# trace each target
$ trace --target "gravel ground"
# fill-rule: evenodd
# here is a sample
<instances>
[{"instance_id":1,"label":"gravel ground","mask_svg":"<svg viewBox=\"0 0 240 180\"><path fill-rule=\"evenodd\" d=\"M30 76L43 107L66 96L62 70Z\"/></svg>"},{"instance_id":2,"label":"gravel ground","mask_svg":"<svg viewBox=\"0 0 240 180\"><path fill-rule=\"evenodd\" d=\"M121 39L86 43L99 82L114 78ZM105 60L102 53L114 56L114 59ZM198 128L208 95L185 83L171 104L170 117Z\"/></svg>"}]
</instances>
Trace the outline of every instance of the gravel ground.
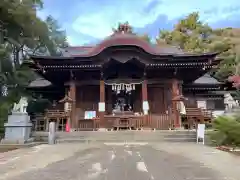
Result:
<instances>
[{"instance_id":1,"label":"gravel ground","mask_svg":"<svg viewBox=\"0 0 240 180\"><path fill-rule=\"evenodd\" d=\"M99 144L92 145L80 144L61 144L52 146L44 145L36 147L31 150L11 157L7 157L5 161L1 161L0 166L0 179L13 180L86 180L90 179L105 180L157 180L220 180L226 179L233 180L240 180L240 175L239 170L240 160L232 156L227 153L212 149L212 148L189 143L181 143L141 144L117 144L112 143L107 145Z\"/></svg>"}]
</instances>

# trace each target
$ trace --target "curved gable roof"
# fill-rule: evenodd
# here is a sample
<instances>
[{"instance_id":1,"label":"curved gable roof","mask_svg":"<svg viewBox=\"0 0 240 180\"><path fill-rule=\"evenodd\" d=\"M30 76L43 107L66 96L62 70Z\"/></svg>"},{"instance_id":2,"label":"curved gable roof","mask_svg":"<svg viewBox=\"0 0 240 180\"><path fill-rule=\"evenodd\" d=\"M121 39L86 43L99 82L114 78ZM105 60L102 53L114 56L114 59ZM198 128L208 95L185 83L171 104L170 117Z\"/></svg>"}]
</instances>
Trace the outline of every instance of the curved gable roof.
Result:
<instances>
[{"instance_id":1,"label":"curved gable roof","mask_svg":"<svg viewBox=\"0 0 240 180\"><path fill-rule=\"evenodd\" d=\"M100 53L104 50L111 47L118 46L133 46L138 47L142 49L146 52L153 55L162 55L167 54L165 55L181 54L181 55L185 54L184 52L176 47L174 47L169 45L165 45L157 46L159 45L154 45L138 37L137 35L128 33L116 33L108 37L95 46L90 46L70 47L66 48L65 53L64 51L64 56L84 56L82 57L93 56L97 55Z\"/></svg>"}]
</instances>

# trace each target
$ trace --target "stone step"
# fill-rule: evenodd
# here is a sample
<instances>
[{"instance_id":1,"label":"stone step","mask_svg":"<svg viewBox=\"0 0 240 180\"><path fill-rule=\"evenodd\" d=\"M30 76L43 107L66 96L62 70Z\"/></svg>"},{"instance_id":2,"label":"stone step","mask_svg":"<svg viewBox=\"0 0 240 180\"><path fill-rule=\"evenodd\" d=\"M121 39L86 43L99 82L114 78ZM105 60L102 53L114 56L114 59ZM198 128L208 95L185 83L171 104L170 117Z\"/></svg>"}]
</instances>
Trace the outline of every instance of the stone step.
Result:
<instances>
[{"instance_id":1,"label":"stone step","mask_svg":"<svg viewBox=\"0 0 240 180\"><path fill-rule=\"evenodd\" d=\"M174 138L178 138L178 137L182 138L187 137L196 137L196 134L184 134L186 135L182 134L178 135L179 134L173 134L159 135L156 134L152 135L110 135L112 136L107 135L93 136L89 135L83 136L58 136L56 137L60 139L63 138L74 138L81 139L85 138L98 139L106 139L104 138L113 139L122 139L129 138L144 139L148 139L148 138L152 139L165 138L169 137Z\"/></svg>"},{"instance_id":2,"label":"stone step","mask_svg":"<svg viewBox=\"0 0 240 180\"><path fill-rule=\"evenodd\" d=\"M116 142L121 143L126 142L124 143L131 142L146 142L150 143L165 142L196 142L196 138L171 138L155 139L139 140L131 140L127 141L112 139L113 140L105 139L107 140L101 139L79 139L69 138L67 139L57 139L56 142L59 143L72 143L76 142L81 143L103 143Z\"/></svg>"},{"instance_id":3,"label":"stone step","mask_svg":"<svg viewBox=\"0 0 240 180\"><path fill-rule=\"evenodd\" d=\"M98 136L96 137L102 136L106 136L106 135L110 137L111 136L132 136L145 135L143 136L155 135L159 136L166 135L194 135L197 133L194 131L170 131L166 132L156 131L130 131L126 132L116 131L102 132L92 131L86 132L88 131L83 131L81 132L75 132L67 133L65 132L57 133L58 138L59 137L72 137L77 136L75 137L84 136Z\"/></svg>"},{"instance_id":4,"label":"stone step","mask_svg":"<svg viewBox=\"0 0 240 180\"><path fill-rule=\"evenodd\" d=\"M86 132L80 131L82 132L73 132L69 133L63 132L58 132L57 135L57 142L109 142L107 141L115 142L134 141L158 142L162 141L175 142L192 142L196 140L196 132L194 131L126 131L102 132L84 131ZM35 138L38 140L47 141L48 139L48 133L42 133L35 133Z\"/></svg>"}]
</instances>

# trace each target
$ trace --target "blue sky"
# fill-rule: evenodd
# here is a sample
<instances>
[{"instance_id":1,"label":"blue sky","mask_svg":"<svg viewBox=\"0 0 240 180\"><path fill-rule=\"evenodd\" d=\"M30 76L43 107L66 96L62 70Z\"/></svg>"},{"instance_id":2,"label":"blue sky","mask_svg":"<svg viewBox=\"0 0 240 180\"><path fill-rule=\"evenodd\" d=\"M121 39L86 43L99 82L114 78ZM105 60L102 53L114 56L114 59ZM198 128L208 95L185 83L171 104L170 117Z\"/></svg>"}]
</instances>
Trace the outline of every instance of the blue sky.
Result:
<instances>
[{"instance_id":1,"label":"blue sky","mask_svg":"<svg viewBox=\"0 0 240 180\"><path fill-rule=\"evenodd\" d=\"M199 12L202 21L206 22L214 28L223 27L240 27L240 0L168 0L68 0L44 0L44 9L37 13L42 19L48 15L51 15L58 20L61 26L66 30L68 39L70 45L82 45L95 43L111 34L113 27L117 27L118 22L123 22L128 21L134 28L137 33L147 33L153 38L157 36L159 29L171 29L178 20L192 12Z\"/></svg>"}]
</instances>

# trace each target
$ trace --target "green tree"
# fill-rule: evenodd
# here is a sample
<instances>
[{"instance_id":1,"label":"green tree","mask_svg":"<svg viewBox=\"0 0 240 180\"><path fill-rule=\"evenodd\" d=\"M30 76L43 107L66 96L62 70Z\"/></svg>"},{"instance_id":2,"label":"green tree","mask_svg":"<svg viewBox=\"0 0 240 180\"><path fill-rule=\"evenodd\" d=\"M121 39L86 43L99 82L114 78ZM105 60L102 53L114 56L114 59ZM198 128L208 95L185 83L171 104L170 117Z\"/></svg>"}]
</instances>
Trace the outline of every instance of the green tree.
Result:
<instances>
[{"instance_id":1,"label":"green tree","mask_svg":"<svg viewBox=\"0 0 240 180\"><path fill-rule=\"evenodd\" d=\"M233 72L235 65L235 61L236 53L234 48L235 46L229 37L223 35L227 32L223 29L217 29L215 30L206 24L199 20L199 14L195 12L189 15L185 18L179 21L174 27L173 31L160 30L159 36L156 40L158 44L163 41L167 44L175 46L187 52L199 53L212 52L222 52L219 57L223 59L220 65L220 68L216 75L222 79L226 78Z\"/></svg>"},{"instance_id":2,"label":"green tree","mask_svg":"<svg viewBox=\"0 0 240 180\"><path fill-rule=\"evenodd\" d=\"M49 45L47 48L49 51L51 55L60 55L59 52L60 52L59 50L63 48L66 48L68 45L67 41L66 34L65 30L62 30L58 23L52 16L48 16L45 21L47 25L48 29L48 36L50 39Z\"/></svg>"},{"instance_id":3,"label":"green tree","mask_svg":"<svg viewBox=\"0 0 240 180\"><path fill-rule=\"evenodd\" d=\"M16 102L21 96L25 95L30 96L26 90L26 86L35 78L35 75L32 71L25 67L21 66L22 62L27 59L29 54L35 54L42 53L52 55L59 55L59 49L67 46L66 36L65 32L61 29L56 20L50 16L44 21L37 17L36 10L43 8L43 2L40 0L11 0L13 1L3 0L0 3L0 90L7 88L7 95L0 94L0 127L6 119L8 113L12 106L13 102Z\"/></svg>"},{"instance_id":4,"label":"green tree","mask_svg":"<svg viewBox=\"0 0 240 180\"><path fill-rule=\"evenodd\" d=\"M240 120L239 116L228 117L226 116L221 116L217 118L216 118L213 124L214 131L211 134L210 132L210 137L215 144L218 145L226 145L236 147L236 146L240 146Z\"/></svg>"}]
</instances>

